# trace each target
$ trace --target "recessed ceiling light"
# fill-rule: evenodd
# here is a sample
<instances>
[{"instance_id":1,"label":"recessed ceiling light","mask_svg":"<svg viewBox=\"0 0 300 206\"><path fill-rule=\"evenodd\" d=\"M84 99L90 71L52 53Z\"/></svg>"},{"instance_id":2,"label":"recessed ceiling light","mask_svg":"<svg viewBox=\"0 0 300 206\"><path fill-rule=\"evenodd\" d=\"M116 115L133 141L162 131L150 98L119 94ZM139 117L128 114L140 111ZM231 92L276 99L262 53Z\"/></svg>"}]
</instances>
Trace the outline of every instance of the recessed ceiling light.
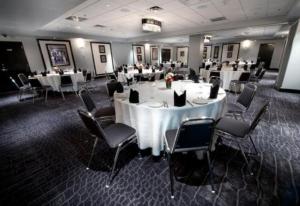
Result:
<instances>
[{"instance_id":1,"label":"recessed ceiling light","mask_svg":"<svg viewBox=\"0 0 300 206\"><path fill-rule=\"evenodd\" d=\"M213 22L223 21L226 20L226 17L222 16L222 17L211 18L210 21Z\"/></svg>"},{"instance_id":2,"label":"recessed ceiling light","mask_svg":"<svg viewBox=\"0 0 300 206\"><path fill-rule=\"evenodd\" d=\"M110 4L107 4L104 6L109 7L110 7Z\"/></svg>"},{"instance_id":3,"label":"recessed ceiling light","mask_svg":"<svg viewBox=\"0 0 300 206\"><path fill-rule=\"evenodd\" d=\"M65 19L68 20L69 20L77 22L81 22L87 20L87 18L75 16L70 16Z\"/></svg>"},{"instance_id":4,"label":"recessed ceiling light","mask_svg":"<svg viewBox=\"0 0 300 206\"><path fill-rule=\"evenodd\" d=\"M106 28L106 26L105 25L97 24L95 25L94 26L94 27L101 28Z\"/></svg>"}]
</instances>

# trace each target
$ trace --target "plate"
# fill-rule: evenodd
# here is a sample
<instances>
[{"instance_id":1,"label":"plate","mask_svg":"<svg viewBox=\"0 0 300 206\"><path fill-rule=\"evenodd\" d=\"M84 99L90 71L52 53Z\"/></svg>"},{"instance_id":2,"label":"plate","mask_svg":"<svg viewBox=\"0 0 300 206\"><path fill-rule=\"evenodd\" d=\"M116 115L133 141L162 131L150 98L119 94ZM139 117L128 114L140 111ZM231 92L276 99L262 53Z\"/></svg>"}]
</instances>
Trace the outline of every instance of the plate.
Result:
<instances>
[{"instance_id":1,"label":"plate","mask_svg":"<svg viewBox=\"0 0 300 206\"><path fill-rule=\"evenodd\" d=\"M199 98L195 98L195 100L194 98L192 102L196 104L201 104L199 105L207 104L212 101L209 99Z\"/></svg>"},{"instance_id":2,"label":"plate","mask_svg":"<svg viewBox=\"0 0 300 206\"><path fill-rule=\"evenodd\" d=\"M161 102L146 102L142 104L145 105L149 107L156 108L158 108L163 107L163 103Z\"/></svg>"}]
</instances>

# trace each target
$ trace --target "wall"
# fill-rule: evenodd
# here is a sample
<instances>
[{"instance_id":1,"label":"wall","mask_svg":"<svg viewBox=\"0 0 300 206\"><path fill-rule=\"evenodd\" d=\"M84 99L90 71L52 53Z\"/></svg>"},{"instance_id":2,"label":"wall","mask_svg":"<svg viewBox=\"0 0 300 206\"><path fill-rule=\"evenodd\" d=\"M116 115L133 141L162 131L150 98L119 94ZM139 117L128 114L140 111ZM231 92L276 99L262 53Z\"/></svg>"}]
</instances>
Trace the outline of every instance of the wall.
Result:
<instances>
[{"instance_id":1,"label":"wall","mask_svg":"<svg viewBox=\"0 0 300 206\"><path fill-rule=\"evenodd\" d=\"M1 36L0 41L13 41L22 42L24 47L25 52L31 71L35 71L40 72L44 71L44 66L42 58L39 49L38 44L36 39L41 39L44 37L9 37L5 38ZM94 64L93 64L90 41L102 42L99 39L95 40L76 38L70 39L76 67L79 68L86 69L94 74ZM132 47L132 43L128 43L112 42L112 50L115 67L119 65L126 64L133 64ZM68 41L68 38L63 39Z\"/></svg>"},{"instance_id":2,"label":"wall","mask_svg":"<svg viewBox=\"0 0 300 206\"><path fill-rule=\"evenodd\" d=\"M290 51L289 56L287 53L286 58L289 60L285 69L285 72L282 84L280 88L283 89L296 90L300 90L300 82L299 78L300 74L300 66L299 68L300 62L299 54L300 52L300 22L299 22L294 26L295 32L294 30L295 34L291 36L292 42L292 46L287 48L291 50Z\"/></svg>"},{"instance_id":3,"label":"wall","mask_svg":"<svg viewBox=\"0 0 300 206\"><path fill-rule=\"evenodd\" d=\"M271 63L270 68L274 68L279 69L281 60L282 54L284 50L285 39L272 39L268 40L238 40L240 41L232 40L224 42L215 42L211 43L214 45L218 45L228 43L240 43L239 59L240 58L246 60L253 60L255 63L257 60L257 58L259 50L260 44L266 44L264 43L274 44L274 51Z\"/></svg>"}]
</instances>

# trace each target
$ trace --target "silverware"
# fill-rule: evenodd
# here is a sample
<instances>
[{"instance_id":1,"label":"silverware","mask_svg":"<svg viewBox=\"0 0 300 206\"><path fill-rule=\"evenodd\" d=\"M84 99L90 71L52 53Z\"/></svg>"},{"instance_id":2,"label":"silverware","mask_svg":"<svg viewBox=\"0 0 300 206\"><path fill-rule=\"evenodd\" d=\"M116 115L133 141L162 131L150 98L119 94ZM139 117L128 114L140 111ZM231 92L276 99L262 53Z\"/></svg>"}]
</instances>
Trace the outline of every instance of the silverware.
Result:
<instances>
[{"instance_id":1,"label":"silverware","mask_svg":"<svg viewBox=\"0 0 300 206\"><path fill-rule=\"evenodd\" d=\"M193 108L195 106L188 100L186 100L188 104L189 103Z\"/></svg>"}]
</instances>

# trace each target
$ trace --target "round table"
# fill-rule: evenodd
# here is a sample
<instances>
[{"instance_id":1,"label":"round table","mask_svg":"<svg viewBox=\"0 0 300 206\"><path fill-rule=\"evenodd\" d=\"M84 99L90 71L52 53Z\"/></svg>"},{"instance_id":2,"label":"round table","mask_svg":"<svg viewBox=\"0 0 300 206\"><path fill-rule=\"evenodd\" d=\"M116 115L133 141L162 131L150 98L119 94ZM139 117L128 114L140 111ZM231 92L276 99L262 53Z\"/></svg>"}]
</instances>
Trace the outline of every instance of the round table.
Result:
<instances>
[{"instance_id":1,"label":"round table","mask_svg":"<svg viewBox=\"0 0 300 206\"><path fill-rule=\"evenodd\" d=\"M60 77L61 75L55 73L49 73L51 74L47 74L47 76L37 75L33 76L39 80L41 84L45 86L45 85L50 86L52 87L53 91L59 91L60 81ZM67 75L71 76L71 77L73 84L73 88L75 91L79 91L78 90L77 82L82 82L84 81L84 77L81 71L76 73L72 72L66 72L62 75Z\"/></svg>"},{"instance_id":2,"label":"round table","mask_svg":"<svg viewBox=\"0 0 300 206\"><path fill-rule=\"evenodd\" d=\"M149 82L141 84L135 84L130 87L139 92L139 103L137 104L130 103L128 99L129 95L129 89L125 90L124 93L114 93L114 100L116 115L116 122L128 125L136 129L137 136L140 149L152 148L152 154L158 156L163 149L163 137L166 131L170 129L177 129L183 120L190 118L211 117L215 119L219 118L224 115L226 104L226 94L224 90L220 88L217 99L208 100L211 85L206 83L198 83L198 84L188 81L177 81L172 83L172 88L167 90L164 81L157 81L153 83ZM182 91L186 90L187 102L185 106L181 107L174 107L174 91L182 92ZM193 103L198 98L203 98L204 102L200 104Z\"/></svg>"}]
</instances>

